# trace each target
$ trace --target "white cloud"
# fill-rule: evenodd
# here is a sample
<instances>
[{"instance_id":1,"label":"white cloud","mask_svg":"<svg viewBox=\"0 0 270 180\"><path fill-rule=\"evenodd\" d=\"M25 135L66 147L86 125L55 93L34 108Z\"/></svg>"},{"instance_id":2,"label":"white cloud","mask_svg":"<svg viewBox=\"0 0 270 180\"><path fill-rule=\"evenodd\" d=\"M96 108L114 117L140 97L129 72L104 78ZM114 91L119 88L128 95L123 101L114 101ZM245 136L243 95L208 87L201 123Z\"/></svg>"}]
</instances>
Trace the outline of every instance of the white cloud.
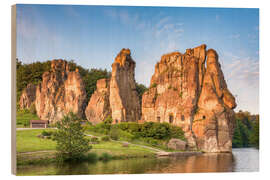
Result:
<instances>
[{"instance_id":1,"label":"white cloud","mask_svg":"<svg viewBox=\"0 0 270 180\"><path fill-rule=\"evenodd\" d=\"M237 110L247 110L253 113L258 113L259 109L259 62L257 59L253 59L249 57L239 57L231 55L226 53L226 57L225 55L226 60L222 68L228 87L232 93L236 96L236 100L238 105L236 109Z\"/></svg>"}]
</instances>

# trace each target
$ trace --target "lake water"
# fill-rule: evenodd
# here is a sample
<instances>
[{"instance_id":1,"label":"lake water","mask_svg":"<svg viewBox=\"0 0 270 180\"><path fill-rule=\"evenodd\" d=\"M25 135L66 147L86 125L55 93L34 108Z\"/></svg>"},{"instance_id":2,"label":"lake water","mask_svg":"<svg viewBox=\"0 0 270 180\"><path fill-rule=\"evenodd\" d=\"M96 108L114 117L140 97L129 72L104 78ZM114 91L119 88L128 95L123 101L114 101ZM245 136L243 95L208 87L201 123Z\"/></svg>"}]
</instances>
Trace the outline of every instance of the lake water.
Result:
<instances>
[{"instance_id":1,"label":"lake water","mask_svg":"<svg viewBox=\"0 0 270 180\"><path fill-rule=\"evenodd\" d=\"M53 175L58 174L58 175L93 174L131 174L154 173L181 173L216 172L254 172L259 171L259 152L257 149L249 148L240 148L238 149L233 149L233 154L227 153L211 153L199 155L183 157L150 158L146 158L122 160L113 160L106 162L99 161L94 163L67 164L60 166L53 165L39 166L27 166L19 167L17 173L19 175Z\"/></svg>"}]
</instances>

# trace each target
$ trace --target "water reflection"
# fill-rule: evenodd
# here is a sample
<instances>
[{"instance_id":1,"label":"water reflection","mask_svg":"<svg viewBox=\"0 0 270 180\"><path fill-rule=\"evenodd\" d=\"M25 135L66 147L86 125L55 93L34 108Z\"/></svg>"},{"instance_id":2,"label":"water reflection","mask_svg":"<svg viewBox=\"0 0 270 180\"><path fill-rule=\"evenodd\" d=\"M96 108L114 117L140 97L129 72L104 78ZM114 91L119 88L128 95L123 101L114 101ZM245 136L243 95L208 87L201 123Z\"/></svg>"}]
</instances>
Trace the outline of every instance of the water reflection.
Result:
<instances>
[{"instance_id":1,"label":"water reflection","mask_svg":"<svg viewBox=\"0 0 270 180\"><path fill-rule=\"evenodd\" d=\"M233 151L233 154L227 153L217 153L205 154L193 156L180 157L162 158L143 158L139 159L119 160L112 160L107 162L103 162L99 161L94 163L67 164L60 166L53 165L45 166L26 166L18 168L18 175L40 175L59 174L63 175L76 174L130 174L153 173L184 173L207 172L224 172L247 171L258 171L258 157L259 151L254 149L237 149Z\"/></svg>"}]
</instances>

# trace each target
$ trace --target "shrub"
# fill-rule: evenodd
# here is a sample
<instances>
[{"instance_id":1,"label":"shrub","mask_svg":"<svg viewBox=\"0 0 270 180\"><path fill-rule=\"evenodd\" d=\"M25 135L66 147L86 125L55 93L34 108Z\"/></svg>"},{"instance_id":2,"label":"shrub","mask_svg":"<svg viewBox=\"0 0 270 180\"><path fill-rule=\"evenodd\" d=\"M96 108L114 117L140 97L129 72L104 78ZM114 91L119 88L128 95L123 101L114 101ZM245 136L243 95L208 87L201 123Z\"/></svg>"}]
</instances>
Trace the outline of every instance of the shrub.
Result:
<instances>
[{"instance_id":1,"label":"shrub","mask_svg":"<svg viewBox=\"0 0 270 180\"><path fill-rule=\"evenodd\" d=\"M119 138L119 131L117 127L115 126L113 126L110 131L109 134L110 138L114 140L118 140Z\"/></svg>"},{"instance_id":2,"label":"shrub","mask_svg":"<svg viewBox=\"0 0 270 180\"><path fill-rule=\"evenodd\" d=\"M108 136L102 136L101 139L103 141L110 141L110 137Z\"/></svg>"},{"instance_id":3,"label":"shrub","mask_svg":"<svg viewBox=\"0 0 270 180\"><path fill-rule=\"evenodd\" d=\"M54 133L51 131L47 131L43 130L41 134L43 136L50 136Z\"/></svg>"},{"instance_id":4,"label":"shrub","mask_svg":"<svg viewBox=\"0 0 270 180\"><path fill-rule=\"evenodd\" d=\"M112 123L112 118L113 117L109 116L104 120L104 124L111 125Z\"/></svg>"},{"instance_id":5,"label":"shrub","mask_svg":"<svg viewBox=\"0 0 270 180\"><path fill-rule=\"evenodd\" d=\"M154 146L157 146L159 144L158 141L158 140L151 138L146 138L145 141L150 144Z\"/></svg>"},{"instance_id":6,"label":"shrub","mask_svg":"<svg viewBox=\"0 0 270 180\"><path fill-rule=\"evenodd\" d=\"M184 134L184 130L183 132L182 128L175 126L171 126L170 129L170 138L177 138L182 140L186 140Z\"/></svg>"},{"instance_id":7,"label":"shrub","mask_svg":"<svg viewBox=\"0 0 270 180\"><path fill-rule=\"evenodd\" d=\"M100 160L107 161L113 158L112 157L110 154L109 154L105 152L104 153L103 152L99 158Z\"/></svg>"},{"instance_id":8,"label":"shrub","mask_svg":"<svg viewBox=\"0 0 270 180\"><path fill-rule=\"evenodd\" d=\"M98 157L96 153L89 153L85 155L85 160L90 162L94 162L98 160Z\"/></svg>"},{"instance_id":9,"label":"shrub","mask_svg":"<svg viewBox=\"0 0 270 180\"><path fill-rule=\"evenodd\" d=\"M94 136L90 138L90 142L94 144L98 144L99 142L98 138Z\"/></svg>"}]
</instances>

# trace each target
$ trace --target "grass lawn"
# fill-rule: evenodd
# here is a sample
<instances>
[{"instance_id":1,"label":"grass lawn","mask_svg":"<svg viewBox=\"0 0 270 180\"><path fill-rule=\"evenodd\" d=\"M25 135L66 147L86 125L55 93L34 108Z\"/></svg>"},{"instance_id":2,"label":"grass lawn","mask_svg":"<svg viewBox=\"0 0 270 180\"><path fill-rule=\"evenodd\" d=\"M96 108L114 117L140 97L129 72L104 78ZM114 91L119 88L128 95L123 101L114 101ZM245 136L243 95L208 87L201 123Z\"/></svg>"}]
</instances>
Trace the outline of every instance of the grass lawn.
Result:
<instances>
[{"instance_id":1,"label":"grass lawn","mask_svg":"<svg viewBox=\"0 0 270 180\"><path fill-rule=\"evenodd\" d=\"M106 152L112 155L113 157L118 158L140 157L150 156L154 156L155 153L156 152L150 149L130 144L128 147L123 147L121 142L109 141L107 142L101 142L100 144L96 144L92 145L92 149L91 152L94 152L98 154L99 155L105 152Z\"/></svg>"},{"instance_id":2,"label":"grass lawn","mask_svg":"<svg viewBox=\"0 0 270 180\"><path fill-rule=\"evenodd\" d=\"M30 120L39 120L39 117L35 114L33 114L26 110L20 110L22 111L17 111L16 116L16 127L18 128L29 127L30 125Z\"/></svg>"},{"instance_id":3,"label":"grass lawn","mask_svg":"<svg viewBox=\"0 0 270 180\"><path fill-rule=\"evenodd\" d=\"M16 133L16 144L17 152L25 152L40 151L51 150L55 150L56 146L56 142L55 142L50 139L46 139L38 138L37 135L41 134L43 130L41 129L34 129L32 130L17 130ZM53 130L45 130L48 131L55 131Z\"/></svg>"},{"instance_id":4,"label":"grass lawn","mask_svg":"<svg viewBox=\"0 0 270 180\"><path fill-rule=\"evenodd\" d=\"M43 130L41 129L34 129L32 130L17 130L17 136L16 134L17 140L16 144L17 148L17 152L31 152L38 151L55 150L56 148L56 142L55 142L50 139L42 139L37 137L37 135L41 134ZM129 147L123 147L121 142L109 141L106 142L102 141L98 144L92 144L92 147L91 152L95 152L99 155L105 152L109 153L110 154L115 157L120 157L124 158L133 157L141 157L154 155L154 151L143 147L141 147L134 145L129 145ZM56 131L53 129L49 130L47 128L46 131Z\"/></svg>"}]
</instances>

